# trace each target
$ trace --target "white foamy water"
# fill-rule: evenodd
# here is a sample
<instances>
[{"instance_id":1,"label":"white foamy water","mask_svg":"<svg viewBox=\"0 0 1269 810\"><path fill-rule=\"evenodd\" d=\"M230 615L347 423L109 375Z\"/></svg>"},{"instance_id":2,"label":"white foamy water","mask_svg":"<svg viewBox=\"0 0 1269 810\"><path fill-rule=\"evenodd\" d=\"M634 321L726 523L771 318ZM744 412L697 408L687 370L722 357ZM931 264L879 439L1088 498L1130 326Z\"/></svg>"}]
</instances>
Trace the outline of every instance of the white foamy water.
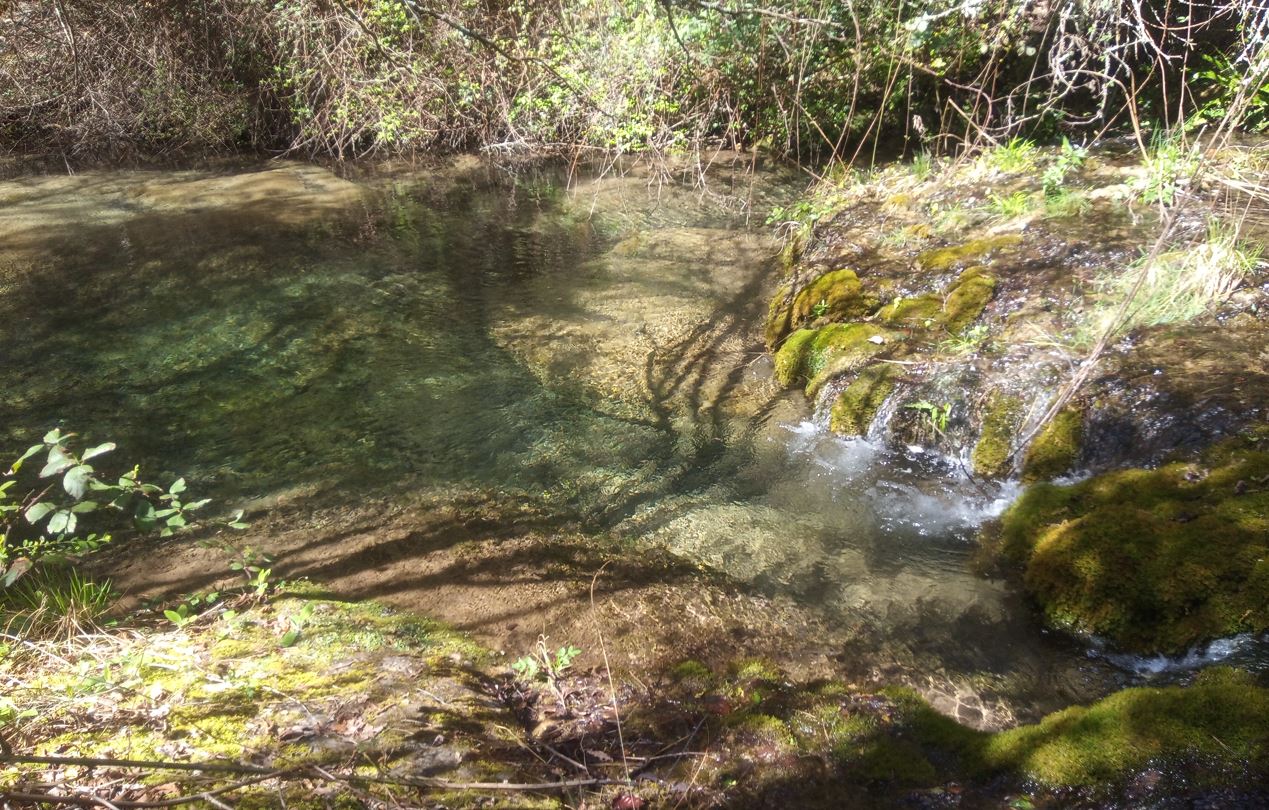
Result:
<instances>
[{"instance_id":1,"label":"white foamy water","mask_svg":"<svg viewBox=\"0 0 1269 810\"><path fill-rule=\"evenodd\" d=\"M1250 633L1246 633L1215 640L1207 644L1193 647L1183 655L1173 656L1158 655L1146 656L1106 652L1103 639L1094 639L1094 646L1089 652L1089 657L1101 657L1120 668L1138 675L1148 677L1195 670L1209 665L1225 662L1243 652L1250 650L1256 642L1266 640Z\"/></svg>"}]
</instances>

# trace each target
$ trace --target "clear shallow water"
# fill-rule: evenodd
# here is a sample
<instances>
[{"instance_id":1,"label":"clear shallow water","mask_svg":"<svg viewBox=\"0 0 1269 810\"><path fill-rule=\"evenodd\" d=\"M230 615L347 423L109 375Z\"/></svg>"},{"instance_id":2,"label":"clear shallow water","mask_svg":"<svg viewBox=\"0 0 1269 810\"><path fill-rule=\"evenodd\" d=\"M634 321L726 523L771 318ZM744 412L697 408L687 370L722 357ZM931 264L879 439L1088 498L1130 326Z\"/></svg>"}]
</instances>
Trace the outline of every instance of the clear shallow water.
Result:
<instances>
[{"instance_id":1,"label":"clear shallow water","mask_svg":"<svg viewBox=\"0 0 1269 810\"><path fill-rule=\"evenodd\" d=\"M851 639L836 655L849 671L911 682L966 719L1003 721L1101 694L1136 668L1042 633L1026 606L1005 584L975 574L970 561L975 526L1002 508L1012 491L980 491L947 461L926 453L890 456L867 442L842 442L814 421L800 397L775 390L757 335L770 285L774 246L744 210L765 211L800 188L799 178L718 167L706 192L639 172L566 176L556 169L507 172L473 163L431 172L342 179L318 167L286 165L221 172L116 172L65 178L30 178L0 183L0 307L5 385L0 421L13 448L55 423L116 441L156 477L182 475L224 504L260 502L292 490L324 504L411 492L480 490L531 504L559 525L627 542L660 544L821 611Z\"/></svg>"}]
</instances>

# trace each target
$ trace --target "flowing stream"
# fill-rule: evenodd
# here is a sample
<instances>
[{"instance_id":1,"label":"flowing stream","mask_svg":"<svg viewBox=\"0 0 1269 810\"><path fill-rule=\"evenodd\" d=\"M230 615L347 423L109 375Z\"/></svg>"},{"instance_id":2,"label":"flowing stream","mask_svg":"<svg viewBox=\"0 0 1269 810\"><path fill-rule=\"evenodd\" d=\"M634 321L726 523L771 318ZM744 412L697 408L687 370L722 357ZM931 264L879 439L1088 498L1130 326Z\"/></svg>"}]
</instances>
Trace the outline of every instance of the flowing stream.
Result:
<instances>
[{"instance_id":1,"label":"flowing stream","mask_svg":"<svg viewBox=\"0 0 1269 810\"><path fill-rule=\"evenodd\" d=\"M919 451L895 457L867 443L830 437L799 395L775 390L758 335L778 251L761 219L805 186L794 174L720 161L703 187L635 167L567 172L560 168L506 170L467 160L433 171L368 171L342 177L320 167L284 163L236 169L96 172L67 177L31 176L0 182L0 322L4 377L0 423L10 448L56 424L116 442L156 477L181 475L222 504L255 503L295 489L323 502L476 487L533 503L563 525L631 544L661 544L767 592L788 595L821 612L854 639L837 657L848 669L915 683L970 721L990 724L1063 706L1139 675L1044 631L1008 584L975 574L971 561L976 526L1005 505L1013 490L981 490L945 459Z\"/></svg>"}]
</instances>

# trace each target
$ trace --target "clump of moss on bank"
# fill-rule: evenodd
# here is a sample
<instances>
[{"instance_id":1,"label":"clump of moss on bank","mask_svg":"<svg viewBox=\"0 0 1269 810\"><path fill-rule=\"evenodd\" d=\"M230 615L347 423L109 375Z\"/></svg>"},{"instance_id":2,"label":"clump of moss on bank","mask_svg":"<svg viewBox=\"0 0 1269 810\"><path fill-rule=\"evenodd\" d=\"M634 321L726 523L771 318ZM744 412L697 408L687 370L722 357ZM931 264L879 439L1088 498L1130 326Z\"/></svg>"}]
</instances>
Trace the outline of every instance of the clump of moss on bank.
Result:
<instances>
[{"instance_id":1,"label":"clump of moss on bank","mask_svg":"<svg viewBox=\"0 0 1269 810\"><path fill-rule=\"evenodd\" d=\"M775 355L775 377L783 386L790 387L798 384L817 383L813 388L817 390L825 377L848 372L882 351L888 342L902 338L897 333L867 324L851 323L847 324L833 324L817 329L801 329L791 334Z\"/></svg>"},{"instance_id":2,"label":"clump of moss on bank","mask_svg":"<svg viewBox=\"0 0 1269 810\"><path fill-rule=\"evenodd\" d=\"M896 298L877 311L877 318L884 324L912 329L933 329L954 334L962 331L981 315L994 294L997 279L987 273L985 267L975 266L963 272L945 295L928 293L907 297Z\"/></svg>"},{"instance_id":3,"label":"clump of moss on bank","mask_svg":"<svg viewBox=\"0 0 1269 810\"><path fill-rule=\"evenodd\" d=\"M996 279L988 274L985 267L975 266L962 273L956 284L949 292L943 307L941 322L947 331L954 334L961 332L978 318L991 300L996 286Z\"/></svg>"},{"instance_id":4,"label":"clump of moss on bank","mask_svg":"<svg viewBox=\"0 0 1269 810\"><path fill-rule=\"evenodd\" d=\"M838 397L830 410L830 430L842 436L864 436L873 419L893 390L901 373L899 367L891 364L877 364L865 369Z\"/></svg>"},{"instance_id":5,"label":"clump of moss on bank","mask_svg":"<svg viewBox=\"0 0 1269 810\"><path fill-rule=\"evenodd\" d=\"M917 259L917 265L921 270L932 273L939 273L986 263L992 257L1019 245L1023 239L1015 233L971 240L959 245L933 249L922 253Z\"/></svg>"},{"instance_id":6,"label":"clump of moss on bank","mask_svg":"<svg viewBox=\"0 0 1269 810\"><path fill-rule=\"evenodd\" d=\"M1023 402L1018 397L995 390L988 399L984 408L981 432L972 454L973 469L977 475L988 478L1001 478L1008 474L1013 441L1022 418Z\"/></svg>"},{"instance_id":7,"label":"clump of moss on bank","mask_svg":"<svg viewBox=\"0 0 1269 810\"><path fill-rule=\"evenodd\" d=\"M1205 671L1190 687L1136 688L1122 690L1092 705L1072 707L1045 717L1039 723L1002 732L989 738L981 751L982 763L989 767L1006 767L1046 785L1093 785L1119 782L1145 769L1171 767L1189 771L1187 778L1202 784L1238 784L1244 780L1253 784L1269 775L1269 690L1257 686L1246 673L1224 668Z\"/></svg>"},{"instance_id":8,"label":"clump of moss on bank","mask_svg":"<svg viewBox=\"0 0 1269 810\"><path fill-rule=\"evenodd\" d=\"M1053 625L1081 633L1096 634L1132 651L1176 653L1202 641L1238 633L1269 630L1269 451L1263 438L1230 442L1208 451L1197 463L1172 463L1154 470L1131 469L1107 473L1067 487L1041 483L1031 488L1002 516L999 528L1000 551L1023 566L1025 584Z\"/></svg>"},{"instance_id":9,"label":"clump of moss on bank","mask_svg":"<svg viewBox=\"0 0 1269 810\"><path fill-rule=\"evenodd\" d=\"M1080 409L1069 407L1057 413L1033 440L1027 451L1023 462L1022 482L1030 484L1053 479L1071 471L1079 456L1083 441L1084 415Z\"/></svg>"},{"instance_id":10,"label":"clump of moss on bank","mask_svg":"<svg viewBox=\"0 0 1269 810\"><path fill-rule=\"evenodd\" d=\"M770 303L765 334L768 346L775 347L790 332L816 320L838 321L862 318L877 309L878 302L875 296L866 293L856 273L849 269L838 269L819 276L792 297L788 289L780 290Z\"/></svg>"},{"instance_id":11,"label":"clump of moss on bank","mask_svg":"<svg viewBox=\"0 0 1269 810\"><path fill-rule=\"evenodd\" d=\"M797 685L771 678L757 685L737 676L714 679L711 686L728 697L718 734L727 741L728 761L705 769L702 778L735 779L735 760L755 763L737 788L759 792L764 783L792 778L806 782L806 793L789 795L805 801L821 792L826 800L846 785L858 786L863 796L882 805L911 789L938 789L951 782L980 799L998 790L1008 796L1011 786L1029 785L1040 794L1077 788L1111 798L1146 770L1156 770L1177 781L1165 790L1205 790L1269 776L1269 690L1257 685L1246 673L1220 667L1201 674L1191 686L1128 688L1088 706L1075 706L1047 716L1036 723L994 733L974 730L938 713L912 689L891 686L870 694L831 681Z\"/></svg>"}]
</instances>

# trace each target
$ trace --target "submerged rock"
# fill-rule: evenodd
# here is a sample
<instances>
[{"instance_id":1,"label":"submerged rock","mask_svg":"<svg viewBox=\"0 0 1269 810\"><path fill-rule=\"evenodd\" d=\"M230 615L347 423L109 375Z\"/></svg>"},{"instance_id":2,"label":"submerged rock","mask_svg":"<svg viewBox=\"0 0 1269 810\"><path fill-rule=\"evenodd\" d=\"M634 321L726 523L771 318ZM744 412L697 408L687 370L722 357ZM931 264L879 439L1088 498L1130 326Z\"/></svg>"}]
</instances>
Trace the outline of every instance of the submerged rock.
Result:
<instances>
[{"instance_id":1,"label":"submerged rock","mask_svg":"<svg viewBox=\"0 0 1269 810\"><path fill-rule=\"evenodd\" d=\"M995 540L1004 556L1022 565L1025 584L1051 624L1064 629L1105 637L1130 651L1177 653L1203 641L1244 632L1269 630L1269 447L1263 431L1259 437L1224 444L1207 452L1198 463L1175 462L1154 470L1132 469L1108 473L1071 485L1036 484L1003 515Z\"/></svg>"}]
</instances>

